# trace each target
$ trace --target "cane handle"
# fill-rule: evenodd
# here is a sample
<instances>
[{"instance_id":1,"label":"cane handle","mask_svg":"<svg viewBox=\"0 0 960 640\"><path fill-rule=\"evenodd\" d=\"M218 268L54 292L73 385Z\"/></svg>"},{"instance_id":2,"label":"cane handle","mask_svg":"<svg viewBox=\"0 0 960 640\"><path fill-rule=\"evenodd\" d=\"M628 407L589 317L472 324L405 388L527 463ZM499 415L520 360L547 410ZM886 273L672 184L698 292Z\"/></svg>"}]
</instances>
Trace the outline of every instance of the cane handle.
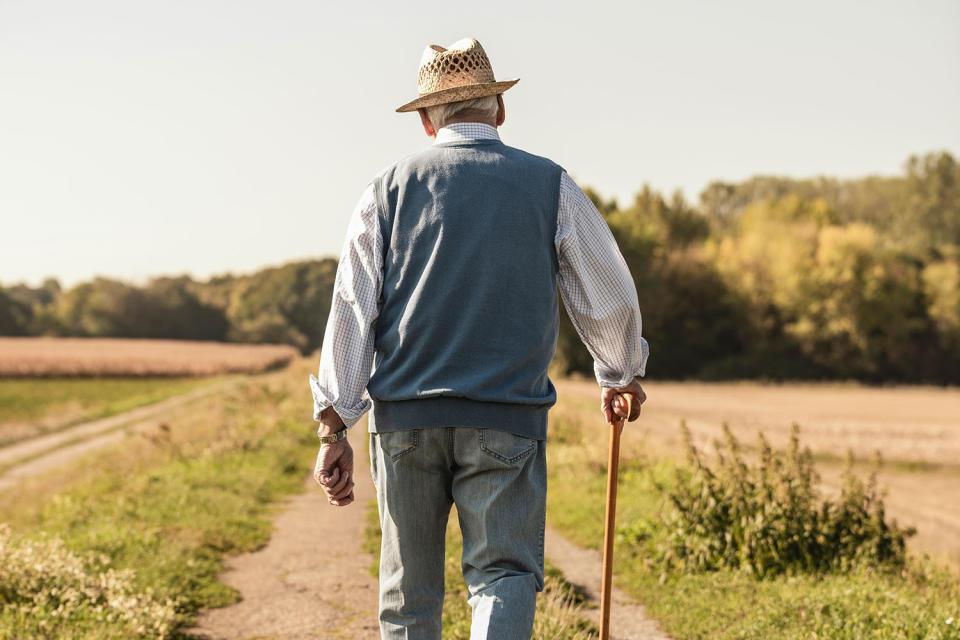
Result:
<instances>
[{"instance_id":1,"label":"cane handle","mask_svg":"<svg viewBox=\"0 0 960 640\"><path fill-rule=\"evenodd\" d=\"M621 393L616 397L623 397L627 404L627 416L625 417L620 416L614 412L614 420L611 424L614 426L622 429L624 423L628 421L632 413L633 395L632 393Z\"/></svg>"}]
</instances>

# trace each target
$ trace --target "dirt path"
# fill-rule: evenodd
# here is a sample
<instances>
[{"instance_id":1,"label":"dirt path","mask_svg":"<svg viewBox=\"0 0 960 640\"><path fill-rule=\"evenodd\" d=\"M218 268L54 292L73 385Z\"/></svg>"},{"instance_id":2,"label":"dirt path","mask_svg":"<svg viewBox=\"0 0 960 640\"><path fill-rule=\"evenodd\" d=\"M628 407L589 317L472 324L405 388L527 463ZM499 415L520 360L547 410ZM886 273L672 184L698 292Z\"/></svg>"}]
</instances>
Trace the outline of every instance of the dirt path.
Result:
<instances>
[{"instance_id":1,"label":"dirt path","mask_svg":"<svg viewBox=\"0 0 960 640\"><path fill-rule=\"evenodd\" d=\"M565 540L552 528L548 527L545 539L545 555L564 574L565 578L583 591L589 601L598 606L585 609L584 614L599 626L600 620L600 595L599 591L602 574L602 559L599 551L583 549ZM647 617L642 606L618 589L614 589L611 599L611 640L670 640L670 636L661 631L656 621Z\"/></svg>"},{"instance_id":2,"label":"dirt path","mask_svg":"<svg viewBox=\"0 0 960 640\"><path fill-rule=\"evenodd\" d=\"M188 410L192 403L222 390L237 382L224 381L187 392L150 405L143 406L117 415L85 423L51 434L41 436L0 448L0 491L10 489L24 480L57 468L70 460L122 439L131 433L136 433L154 427L159 420L168 420Z\"/></svg>"},{"instance_id":3,"label":"dirt path","mask_svg":"<svg viewBox=\"0 0 960 640\"><path fill-rule=\"evenodd\" d=\"M204 611L193 629L187 632L211 640L276 639L295 640L315 640L337 638L363 640L380 638L377 623L377 581L369 574L370 556L361 549L366 523L366 506L375 495L366 456L361 447L357 447L358 472L355 504L343 509L331 508L312 480L308 478L306 492L290 499L275 520L273 533L267 545L258 551L229 558L227 571L219 579L241 592L243 598L239 603L223 608ZM562 538L555 531L547 530L546 554L570 581L583 589L587 597L597 607L585 608L584 613L599 623L598 588L601 566L599 555L594 551L580 549ZM643 608L619 591L614 592L612 640L671 640L643 613Z\"/></svg>"},{"instance_id":4,"label":"dirt path","mask_svg":"<svg viewBox=\"0 0 960 640\"><path fill-rule=\"evenodd\" d=\"M358 446L357 457L361 463L355 490L356 503L344 508L332 508L312 479L308 479L306 492L290 499L276 519L274 531L268 544L259 551L230 558L221 580L241 592L243 598L239 603L223 608L203 611L196 627L187 631L211 640L267 639L314 640L340 638L354 640L375 640L379 638L377 615L378 588L376 579L369 574L371 557L361 549L366 521L366 505L375 495L362 448Z\"/></svg>"}]
</instances>

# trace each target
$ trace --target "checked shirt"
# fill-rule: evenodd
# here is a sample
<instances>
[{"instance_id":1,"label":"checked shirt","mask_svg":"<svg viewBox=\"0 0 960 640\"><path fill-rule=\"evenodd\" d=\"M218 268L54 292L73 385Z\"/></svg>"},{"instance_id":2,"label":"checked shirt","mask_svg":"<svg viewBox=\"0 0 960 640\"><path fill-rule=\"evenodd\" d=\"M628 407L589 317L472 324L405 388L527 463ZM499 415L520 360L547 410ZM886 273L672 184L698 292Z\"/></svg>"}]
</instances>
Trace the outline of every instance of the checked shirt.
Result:
<instances>
[{"instance_id":1,"label":"checked shirt","mask_svg":"<svg viewBox=\"0 0 960 640\"><path fill-rule=\"evenodd\" d=\"M635 286L626 264L607 225L590 200L564 171L561 176L555 244L559 264L558 285L564 305L573 324L594 360L594 371L599 385L612 388L626 386L635 376L644 376L649 350L646 340L641 335L642 323ZM372 184L364 191L353 213L339 263L317 376L310 375L310 385L314 401L314 420L331 405L347 426L355 424L371 405L366 389L374 359L374 338L383 274L383 242L377 221L376 200ZM434 143L452 142L473 139L499 139L497 129L482 123L455 123L439 129Z\"/></svg>"}]
</instances>

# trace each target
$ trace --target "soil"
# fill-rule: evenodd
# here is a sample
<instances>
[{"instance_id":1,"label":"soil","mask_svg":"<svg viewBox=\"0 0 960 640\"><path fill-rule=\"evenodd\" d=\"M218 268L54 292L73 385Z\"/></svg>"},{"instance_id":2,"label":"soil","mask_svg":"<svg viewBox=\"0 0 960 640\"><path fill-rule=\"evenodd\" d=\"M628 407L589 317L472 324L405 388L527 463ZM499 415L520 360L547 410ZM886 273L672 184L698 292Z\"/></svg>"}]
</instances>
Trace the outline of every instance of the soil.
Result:
<instances>
[{"instance_id":1,"label":"soil","mask_svg":"<svg viewBox=\"0 0 960 640\"><path fill-rule=\"evenodd\" d=\"M219 579L241 592L243 599L234 605L202 612L195 628L187 631L211 640L227 640L281 638L288 640L320 640L338 638L363 640L380 638L377 619L378 599L377 579L370 574L371 557L361 549L366 519L366 506L374 494L369 472L361 468L355 489L356 502L345 507L331 507L311 478L305 492L290 499L275 521L274 531L268 544L257 552L232 557L228 561L228 569Z\"/></svg>"}]
</instances>

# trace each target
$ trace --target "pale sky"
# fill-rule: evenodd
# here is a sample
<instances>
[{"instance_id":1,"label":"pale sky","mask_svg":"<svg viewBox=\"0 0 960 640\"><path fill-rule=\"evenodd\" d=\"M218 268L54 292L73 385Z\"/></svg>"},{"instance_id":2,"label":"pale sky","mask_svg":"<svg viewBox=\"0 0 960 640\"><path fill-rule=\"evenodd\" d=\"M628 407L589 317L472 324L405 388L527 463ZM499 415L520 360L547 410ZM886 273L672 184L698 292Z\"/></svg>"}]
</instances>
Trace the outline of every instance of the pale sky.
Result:
<instances>
[{"instance_id":1,"label":"pale sky","mask_svg":"<svg viewBox=\"0 0 960 640\"><path fill-rule=\"evenodd\" d=\"M488 52L498 79L522 78L505 96L507 120L501 131L504 142L556 160L582 185L627 202L644 183L666 193L681 188L692 201L712 179L740 180L755 174L855 176L898 173L909 154L945 149L960 157L960 4L957 0L831 1L516 2L447 3L279 1L0 0L0 283L38 282L55 275L67 286L100 274L139 283L154 275L240 273L296 259L338 255L353 206L371 177L391 162L428 144L415 114L396 114L393 109L415 97L418 60L424 47L476 36Z\"/></svg>"}]
</instances>

